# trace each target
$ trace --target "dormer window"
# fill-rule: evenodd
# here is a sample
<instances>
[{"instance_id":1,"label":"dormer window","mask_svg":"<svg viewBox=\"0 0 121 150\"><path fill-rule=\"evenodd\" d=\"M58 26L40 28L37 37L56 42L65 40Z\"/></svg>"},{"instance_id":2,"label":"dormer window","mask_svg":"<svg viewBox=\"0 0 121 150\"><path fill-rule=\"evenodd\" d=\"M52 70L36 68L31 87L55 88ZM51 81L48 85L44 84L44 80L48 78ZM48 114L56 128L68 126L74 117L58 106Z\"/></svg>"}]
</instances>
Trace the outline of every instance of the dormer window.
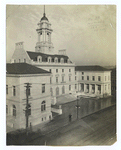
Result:
<instances>
[{"instance_id":1,"label":"dormer window","mask_svg":"<svg viewBox=\"0 0 121 150\"><path fill-rule=\"evenodd\" d=\"M70 63L70 60L68 58L68 63Z\"/></svg>"},{"instance_id":2,"label":"dormer window","mask_svg":"<svg viewBox=\"0 0 121 150\"><path fill-rule=\"evenodd\" d=\"M48 57L48 61L50 64L51 60L51 57Z\"/></svg>"},{"instance_id":3,"label":"dormer window","mask_svg":"<svg viewBox=\"0 0 121 150\"><path fill-rule=\"evenodd\" d=\"M55 59L55 63L58 63L58 58L56 57Z\"/></svg>"},{"instance_id":4,"label":"dormer window","mask_svg":"<svg viewBox=\"0 0 121 150\"><path fill-rule=\"evenodd\" d=\"M61 59L61 63L64 63L64 59L62 57Z\"/></svg>"},{"instance_id":5,"label":"dormer window","mask_svg":"<svg viewBox=\"0 0 121 150\"><path fill-rule=\"evenodd\" d=\"M38 56L37 59L38 62L42 62L42 57L40 56Z\"/></svg>"},{"instance_id":6,"label":"dormer window","mask_svg":"<svg viewBox=\"0 0 121 150\"><path fill-rule=\"evenodd\" d=\"M67 59L66 60L65 58L64 63L67 63Z\"/></svg>"}]
</instances>

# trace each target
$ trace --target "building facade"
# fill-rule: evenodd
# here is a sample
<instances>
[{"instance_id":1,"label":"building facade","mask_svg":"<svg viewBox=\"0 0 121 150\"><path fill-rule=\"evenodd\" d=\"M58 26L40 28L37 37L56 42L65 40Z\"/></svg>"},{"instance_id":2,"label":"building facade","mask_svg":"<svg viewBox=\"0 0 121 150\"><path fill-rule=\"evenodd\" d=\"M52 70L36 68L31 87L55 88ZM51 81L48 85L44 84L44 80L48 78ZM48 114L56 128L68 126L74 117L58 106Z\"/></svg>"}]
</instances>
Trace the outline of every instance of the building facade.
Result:
<instances>
[{"instance_id":1,"label":"building facade","mask_svg":"<svg viewBox=\"0 0 121 150\"><path fill-rule=\"evenodd\" d=\"M78 91L80 91L82 93L90 95L101 96L106 96L111 95L111 71L107 69L100 66L76 66L75 70L76 72L76 76L78 84Z\"/></svg>"},{"instance_id":2,"label":"building facade","mask_svg":"<svg viewBox=\"0 0 121 150\"><path fill-rule=\"evenodd\" d=\"M25 63L15 63L11 64L7 64L6 86L6 113L7 117L6 121L7 121L6 125L14 129L25 128L26 126L26 117L25 113L26 105L26 84L24 83L31 83L31 86L29 92L29 104L30 108L29 123L29 127L31 123L31 125L35 125L41 123L43 123L52 119L51 106L50 83L49 85L50 79L50 74L49 72L42 69L40 69Z\"/></svg>"},{"instance_id":3,"label":"building facade","mask_svg":"<svg viewBox=\"0 0 121 150\"><path fill-rule=\"evenodd\" d=\"M35 51L25 51L24 48L23 42L16 43L16 45L14 53L11 60L12 63L18 63L25 62L48 71L51 72L50 83L50 87L51 95L52 97L56 97L60 95L66 94L75 91L75 76L74 78L75 70L75 64L71 62L71 61L67 55L66 54L66 50L60 50L59 49L58 54L54 54L54 49L53 45L51 41L51 37L52 33L51 25L49 22L48 18L47 18L45 13L44 12L43 16L38 24L37 23L38 27L36 30L38 35L38 40L35 47Z\"/></svg>"}]
</instances>

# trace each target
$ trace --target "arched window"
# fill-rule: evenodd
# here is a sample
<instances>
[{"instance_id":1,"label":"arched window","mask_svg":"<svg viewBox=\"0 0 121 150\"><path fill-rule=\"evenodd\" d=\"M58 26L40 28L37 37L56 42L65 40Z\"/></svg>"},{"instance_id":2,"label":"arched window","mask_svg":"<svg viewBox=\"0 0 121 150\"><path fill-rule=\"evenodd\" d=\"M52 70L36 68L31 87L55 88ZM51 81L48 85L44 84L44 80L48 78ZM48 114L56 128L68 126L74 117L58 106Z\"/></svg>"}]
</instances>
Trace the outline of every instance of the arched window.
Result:
<instances>
[{"instance_id":1,"label":"arched window","mask_svg":"<svg viewBox=\"0 0 121 150\"><path fill-rule=\"evenodd\" d=\"M60 95L59 94L59 87L56 87L56 96Z\"/></svg>"},{"instance_id":2,"label":"arched window","mask_svg":"<svg viewBox=\"0 0 121 150\"><path fill-rule=\"evenodd\" d=\"M52 58L52 62L54 62L54 58Z\"/></svg>"},{"instance_id":3,"label":"arched window","mask_svg":"<svg viewBox=\"0 0 121 150\"><path fill-rule=\"evenodd\" d=\"M55 57L55 63L58 63L58 59L59 58Z\"/></svg>"},{"instance_id":4,"label":"arched window","mask_svg":"<svg viewBox=\"0 0 121 150\"><path fill-rule=\"evenodd\" d=\"M13 116L17 117L16 116L16 107L17 106L13 105Z\"/></svg>"},{"instance_id":5,"label":"arched window","mask_svg":"<svg viewBox=\"0 0 121 150\"><path fill-rule=\"evenodd\" d=\"M48 61L50 64L51 60L51 57L48 57Z\"/></svg>"},{"instance_id":6,"label":"arched window","mask_svg":"<svg viewBox=\"0 0 121 150\"><path fill-rule=\"evenodd\" d=\"M62 94L65 94L65 86L62 86Z\"/></svg>"},{"instance_id":7,"label":"arched window","mask_svg":"<svg viewBox=\"0 0 121 150\"><path fill-rule=\"evenodd\" d=\"M64 58L61 58L61 63L64 63Z\"/></svg>"},{"instance_id":8,"label":"arched window","mask_svg":"<svg viewBox=\"0 0 121 150\"><path fill-rule=\"evenodd\" d=\"M38 62L42 62L42 57L40 56L38 56L37 59Z\"/></svg>"},{"instance_id":9,"label":"arched window","mask_svg":"<svg viewBox=\"0 0 121 150\"><path fill-rule=\"evenodd\" d=\"M46 102L44 101L42 101L41 106L41 111L45 111L46 109Z\"/></svg>"}]
</instances>

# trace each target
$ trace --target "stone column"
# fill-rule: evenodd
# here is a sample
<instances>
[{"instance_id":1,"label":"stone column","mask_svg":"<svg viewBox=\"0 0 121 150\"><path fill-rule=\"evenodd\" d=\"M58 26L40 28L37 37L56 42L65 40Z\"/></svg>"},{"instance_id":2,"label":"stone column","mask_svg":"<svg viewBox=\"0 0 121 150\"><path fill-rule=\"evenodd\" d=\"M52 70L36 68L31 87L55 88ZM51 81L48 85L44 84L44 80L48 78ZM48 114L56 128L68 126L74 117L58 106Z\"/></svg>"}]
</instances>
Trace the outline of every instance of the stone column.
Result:
<instances>
[{"instance_id":1,"label":"stone column","mask_svg":"<svg viewBox=\"0 0 121 150\"><path fill-rule=\"evenodd\" d=\"M81 83L79 83L79 91L81 91Z\"/></svg>"},{"instance_id":2,"label":"stone column","mask_svg":"<svg viewBox=\"0 0 121 150\"><path fill-rule=\"evenodd\" d=\"M51 33L49 33L49 41L51 44Z\"/></svg>"},{"instance_id":3,"label":"stone column","mask_svg":"<svg viewBox=\"0 0 121 150\"><path fill-rule=\"evenodd\" d=\"M84 94L86 92L87 86L88 85L84 84Z\"/></svg>"},{"instance_id":4,"label":"stone column","mask_svg":"<svg viewBox=\"0 0 121 150\"><path fill-rule=\"evenodd\" d=\"M95 94L97 94L97 85L95 83Z\"/></svg>"},{"instance_id":5,"label":"stone column","mask_svg":"<svg viewBox=\"0 0 121 150\"><path fill-rule=\"evenodd\" d=\"M101 95L105 94L104 93L104 87L102 83L101 85Z\"/></svg>"},{"instance_id":6,"label":"stone column","mask_svg":"<svg viewBox=\"0 0 121 150\"><path fill-rule=\"evenodd\" d=\"M93 85L89 84L89 93L92 94L92 86Z\"/></svg>"},{"instance_id":7,"label":"stone column","mask_svg":"<svg viewBox=\"0 0 121 150\"><path fill-rule=\"evenodd\" d=\"M40 33L38 33L38 42L40 42Z\"/></svg>"},{"instance_id":8,"label":"stone column","mask_svg":"<svg viewBox=\"0 0 121 150\"><path fill-rule=\"evenodd\" d=\"M46 35L47 33L45 29L45 31L45 43L46 41Z\"/></svg>"},{"instance_id":9,"label":"stone column","mask_svg":"<svg viewBox=\"0 0 121 150\"><path fill-rule=\"evenodd\" d=\"M40 43L41 41L41 32L40 34Z\"/></svg>"},{"instance_id":10,"label":"stone column","mask_svg":"<svg viewBox=\"0 0 121 150\"><path fill-rule=\"evenodd\" d=\"M78 85L78 91L80 91L79 86L79 82Z\"/></svg>"},{"instance_id":11,"label":"stone column","mask_svg":"<svg viewBox=\"0 0 121 150\"><path fill-rule=\"evenodd\" d=\"M43 39L43 43L44 41L44 31L42 31Z\"/></svg>"}]
</instances>

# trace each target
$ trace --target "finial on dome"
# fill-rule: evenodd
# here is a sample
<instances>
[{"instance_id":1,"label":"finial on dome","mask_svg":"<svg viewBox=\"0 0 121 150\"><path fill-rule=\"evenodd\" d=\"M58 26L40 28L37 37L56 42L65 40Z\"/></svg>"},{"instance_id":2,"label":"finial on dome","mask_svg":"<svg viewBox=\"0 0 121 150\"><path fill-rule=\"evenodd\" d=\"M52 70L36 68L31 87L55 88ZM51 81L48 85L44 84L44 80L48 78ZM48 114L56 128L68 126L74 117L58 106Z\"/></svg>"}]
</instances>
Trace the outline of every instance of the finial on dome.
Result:
<instances>
[{"instance_id":1,"label":"finial on dome","mask_svg":"<svg viewBox=\"0 0 121 150\"><path fill-rule=\"evenodd\" d=\"M48 18L46 17L45 10L45 6L44 4L44 9L43 18L42 16L41 21L44 20L48 21L49 22Z\"/></svg>"},{"instance_id":2,"label":"finial on dome","mask_svg":"<svg viewBox=\"0 0 121 150\"><path fill-rule=\"evenodd\" d=\"M45 4L44 7L44 12L43 16L47 15L45 13Z\"/></svg>"}]
</instances>

